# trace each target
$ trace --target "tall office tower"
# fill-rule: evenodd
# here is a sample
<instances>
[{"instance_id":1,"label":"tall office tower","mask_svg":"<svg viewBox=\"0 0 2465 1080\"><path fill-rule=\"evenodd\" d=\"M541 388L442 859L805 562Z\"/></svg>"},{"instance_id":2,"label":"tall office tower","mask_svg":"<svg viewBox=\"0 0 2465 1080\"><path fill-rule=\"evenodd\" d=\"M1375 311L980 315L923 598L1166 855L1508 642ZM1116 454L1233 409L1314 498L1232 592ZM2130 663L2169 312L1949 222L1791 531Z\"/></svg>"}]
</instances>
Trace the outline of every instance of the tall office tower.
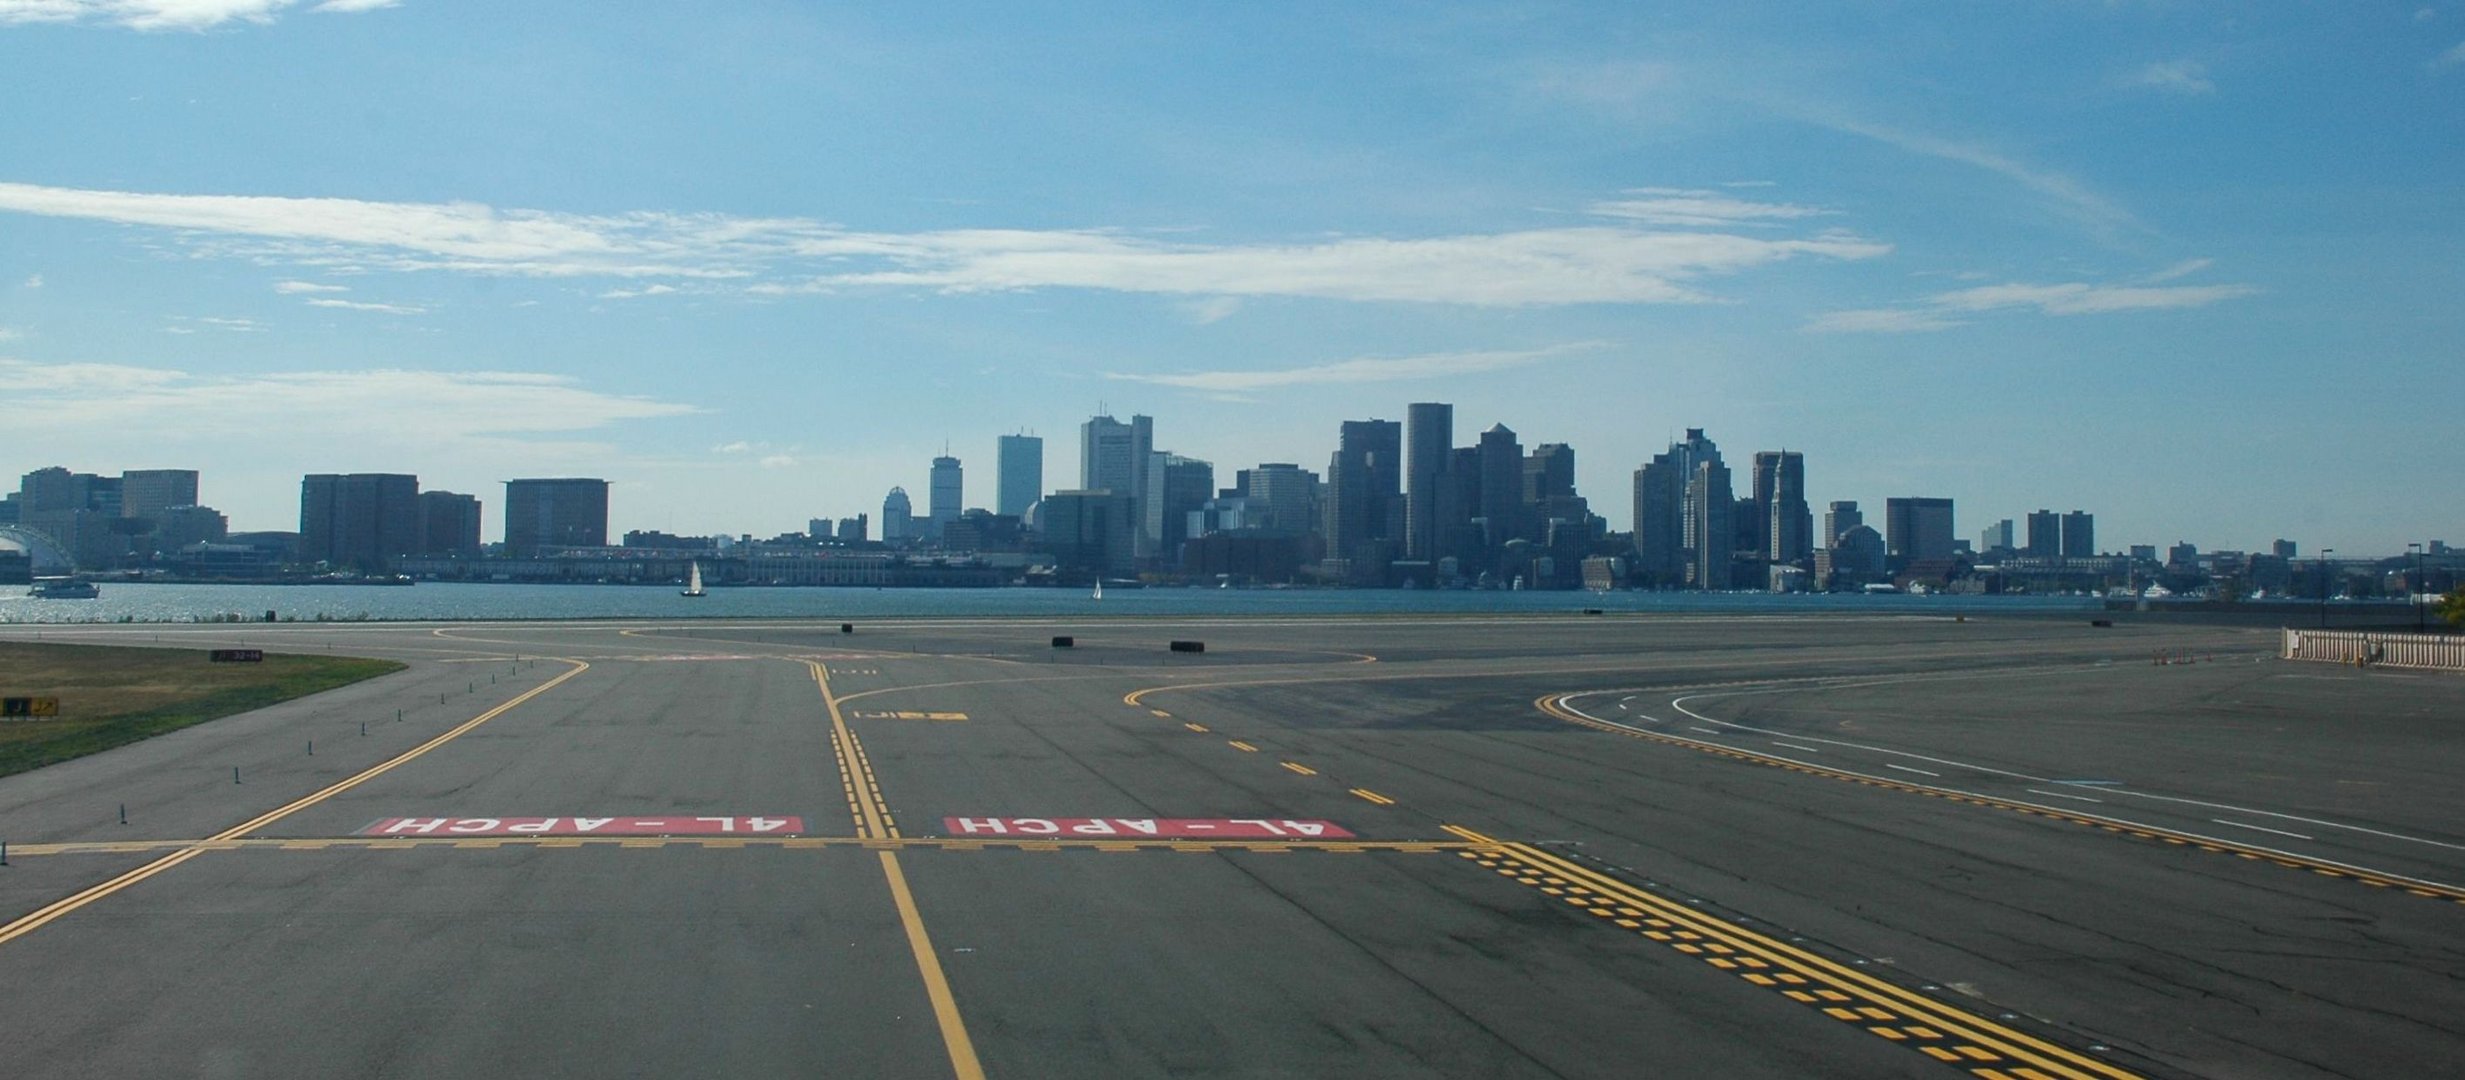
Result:
<instances>
[{"instance_id":1,"label":"tall office tower","mask_svg":"<svg viewBox=\"0 0 2465 1080\"><path fill-rule=\"evenodd\" d=\"M1132 519L1134 502L1125 494L1102 489L1058 491L1043 499L1043 545L1054 557L1059 572L1080 579L1124 575L1134 568L1135 523Z\"/></svg>"},{"instance_id":2,"label":"tall office tower","mask_svg":"<svg viewBox=\"0 0 2465 1080\"><path fill-rule=\"evenodd\" d=\"M1696 524L1688 515L1688 489L1703 462L1719 463L1720 455L1715 443L1704 436L1703 429L1686 429L1685 437L1638 469L1634 475L1633 529L1639 570L1656 585L1675 585L1687 583ZM1728 535L1724 510L1722 537Z\"/></svg>"},{"instance_id":3,"label":"tall office tower","mask_svg":"<svg viewBox=\"0 0 2465 1080\"><path fill-rule=\"evenodd\" d=\"M480 502L475 496L438 490L419 493L420 536L419 553L424 555L476 558L481 554L482 523Z\"/></svg>"},{"instance_id":4,"label":"tall office tower","mask_svg":"<svg viewBox=\"0 0 2465 1080\"><path fill-rule=\"evenodd\" d=\"M2089 558L2096 556L2093 515L2083 511L2075 510L2063 515L2061 534L2061 556L2067 559Z\"/></svg>"},{"instance_id":5,"label":"tall office tower","mask_svg":"<svg viewBox=\"0 0 2465 1080\"><path fill-rule=\"evenodd\" d=\"M2020 553L2032 558L2051 559L2061 556L2061 525L2059 515L2049 510L2040 509L2026 514L2026 543Z\"/></svg>"},{"instance_id":6,"label":"tall office tower","mask_svg":"<svg viewBox=\"0 0 2465 1080\"><path fill-rule=\"evenodd\" d=\"M999 436L998 444L996 513L1005 516L1023 516L1042 497L1044 452L1042 437L1022 434Z\"/></svg>"},{"instance_id":7,"label":"tall office tower","mask_svg":"<svg viewBox=\"0 0 2465 1080\"><path fill-rule=\"evenodd\" d=\"M1485 541L1492 548L1529 534L1524 522L1523 483L1523 453L1515 433L1500 422L1484 432L1477 443L1480 485L1478 509L1486 525Z\"/></svg>"},{"instance_id":8,"label":"tall office tower","mask_svg":"<svg viewBox=\"0 0 2465 1080\"><path fill-rule=\"evenodd\" d=\"M18 501L21 513L61 510L83 510L92 508L88 496L89 483L94 477L90 474L78 474L58 465L30 471L22 476Z\"/></svg>"},{"instance_id":9,"label":"tall office tower","mask_svg":"<svg viewBox=\"0 0 2465 1080\"><path fill-rule=\"evenodd\" d=\"M2000 551L2007 552L2015 548L2015 527L2012 519L2003 519L1987 527L1981 534L1978 541L1978 550L1981 554Z\"/></svg>"},{"instance_id":10,"label":"tall office tower","mask_svg":"<svg viewBox=\"0 0 2465 1080\"><path fill-rule=\"evenodd\" d=\"M869 515L861 513L852 517L839 519L836 536L842 543L864 543L869 541Z\"/></svg>"},{"instance_id":11,"label":"tall office tower","mask_svg":"<svg viewBox=\"0 0 2465 1080\"><path fill-rule=\"evenodd\" d=\"M1439 489L1452 452L1452 405L1445 403L1415 403L1408 405L1406 438L1408 446L1405 486L1406 517L1405 550L1408 559L1433 560L1439 526L1438 505L1441 500Z\"/></svg>"},{"instance_id":12,"label":"tall office tower","mask_svg":"<svg viewBox=\"0 0 2465 1080\"><path fill-rule=\"evenodd\" d=\"M1293 463L1265 463L1246 471L1248 498L1253 509L1263 508L1264 527L1297 534L1306 534L1317 530L1318 477Z\"/></svg>"},{"instance_id":13,"label":"tall office tower","mask_svg":"<svg viewBox=\"0 0 2465 1080\"><path fill-rule=\"evenodd\" d=\"M177 506L194 506L199 504L199 473L194 470L125 470L120 478L122 491L121 516L132 518L159 519L165 510Z\"/></svg>"},{"instance_id":14,"label":"tall office tower","mask_svg":"<svg viewBox=\"0 0 2465 1080\"><path fill-rule=\"evenodd\" d=\"M2294 541L2283 539L2277 539L2272 542L2272 554L2279 558L2293 559L2298 557L2298 545Z\"/></svg>"},{"instance_id":15,"label":"tall office tower","mask_svg":"<svg viewBox=\"0 0 2465 1080\"><path fill-rule=\"evenodd\" d=\"M1805 498L1802 453L1782 450L1758 452L1754 458L1752 498L1756 541L1754 547L1766 561L1787 565L1805 565L1810 558L1814 547L1811 509Z\"/></svg>"},{"instance_id":16,"label":"tall office tower","mask_svg":"<svg viewBox=\"0 0 2465 1080\"><path fill-rule=\"evenodd\" d=\"M912 540L912 504L903 487L894 486L885 497L882 509L882 541L895 546Z\"/></svg>"},{"instance_id":17,"label":"tall office tower","mask_svg":"<svg viewBox=\"0 0 2465 1080\"><path fill-rule=\"evenodd\" d=\"M818 541L827 541L835 538L834 522L827 518L809 518L807 533L808 538Z\"/></svg>"},{"instance_id":18,"label":"tall office tower","mask_svg":"<svg viewBox=\"0 0 2465 1080\"><path fill-rule=\"evenodd\" d=\"M1953 538L1955 534L1953 500L1947 498L1899 497L1887 499L1885 532L1888 556L1899 566L1917 560L1950 558L1955 552Z\"/></svg>"},{"instance_id":19,"label":"tall office tower","mask_svg":"<svg viewBox=\"0 0 2465 1080\"><path fill-rule=\"evenodd\" d=\"M607 547L608 481L592 478L547 478L506 480L504 545L509 556L528 557L561 548Z\"/></svg>"},{"instance_id":20,"label":"tall office tower","mask_svg":"<svg viewBox=\"0 0 2465 1080\"><path fill-rule=\"evenodd\" d=\"M933 459L930 474L928 501L928 520L925 537L938 542L948 524L957 520L963 508L963 471L960 460L944 454Z\"/></svg>"},{"instance_id":21,"label":"tall office tower","mask_svg":"<svg viewBox=\"0 0 2465 1080\"><path fill-rule=\"evenodd\" d=\"M1698 590L1726 590L1734 586L1731 564L1736 552L1734 545L1736 506L1730 472L1717 456L1698 461L1685 487L1685 524L1689 583Z\"/></svg>"},{"instance_id":22,"label":"tall office tower","mask_svg":"<svg viewBox=\"0 0 2465 1080\"><path fill-rule=\"evenodd\" d=\"M421 545L417 476L401 474L314 474L303 477L300 534L300 560L378 573L389 568L396 558L416 552Z\"/></svg>"},{"instance_id":23,"label":"tall office tower","mask_svg":"<svg viewBox=\"0 0 2465 1080\"><path fill-rule=\"evenodd\" d=\"M1401 480L1402 424L1376 419L1341 423L1338 449L1333 453L1327 475L1327 553L1330 558L1357 559L1362 545L1377 541L1401 539L1392 535Z\"/></svg>"},{"instance_id":24,"label":"tall office tower","mask_svg":"<svg viewBox=\"0 0 2465 1080\"><path fill-rule=\"evenodd\" d=\"M1824 546L1834 545L1845 531L1863 525L1862 513L1854 500L1831 501L1824 517Z\"/></svg>"},{"instance_id":25,"label":"tall office tower","mask_svg":"<svg viewBox=\"0 0 2465 1080\"><path fill-rule=\"evenodd\" d=\"M1111 490L1135 499L1145 490L1146 472L1153 449L1152 419L1142 415L1134 415L1126 425L1106 414L1086 421L1082 426L1081 490Z\"/></svg>"},{"instance_id":26,"label":"tall office tower","mask_svg":"<svg viewBox=\"0 0 2465 1080\"><path fill-rule=\"evenodd\" d=\"M1537 514L1550 504L1550 500L1570 497L1575 494L1575 455L1570 445L1558 443L1544 443L1534 448L1523 460L1521 494L1522 501Z\"/></svg>"},{"instance_id":27,"label":"tall office tower","mask_svg":"<svg viewBox=\"0 0 2465 1080\"><path fill-rule=\"evenodd\" d=\"M1177 564L1183 542L1189 537L1188 517L1191 512L1201 509L1213 494L1213 470L1210 462L1159 451L1149 465L1149 487L1140 507L1153 551L1168 562Z\"/></svg>"}]
</instances>

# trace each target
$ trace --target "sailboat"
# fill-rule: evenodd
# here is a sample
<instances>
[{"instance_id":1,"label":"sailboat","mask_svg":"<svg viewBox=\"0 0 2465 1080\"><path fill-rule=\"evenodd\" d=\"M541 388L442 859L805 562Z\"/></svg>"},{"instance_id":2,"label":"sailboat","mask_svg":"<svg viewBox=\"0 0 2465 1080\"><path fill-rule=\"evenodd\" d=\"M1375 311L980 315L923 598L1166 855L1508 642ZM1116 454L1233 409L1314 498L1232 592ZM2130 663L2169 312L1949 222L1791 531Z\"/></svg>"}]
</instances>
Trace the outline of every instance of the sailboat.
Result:
<instances>
[{"instance_id":1,"label":"sailboat","mask_svg":"<svg viewBox=\"0 0 2465 1080\"><path fill-rule=\"evenodd\" d=\"M681 590L680 595L686 597L701 597L706 595L698 560L691 563L689 573L688 583L685 589Z\"/></svg>"},{"instance_id":2,"label":"sailboat","mask_svg":"<svg viewBox=\"0 0 2465 1080\"><path fill-rule=\"evenodd\" d=\"M1100 577L1095 581L1092 597L1095 600L1101 600L1103 597L1102 581Z\"/></svg>"}]
</instances>

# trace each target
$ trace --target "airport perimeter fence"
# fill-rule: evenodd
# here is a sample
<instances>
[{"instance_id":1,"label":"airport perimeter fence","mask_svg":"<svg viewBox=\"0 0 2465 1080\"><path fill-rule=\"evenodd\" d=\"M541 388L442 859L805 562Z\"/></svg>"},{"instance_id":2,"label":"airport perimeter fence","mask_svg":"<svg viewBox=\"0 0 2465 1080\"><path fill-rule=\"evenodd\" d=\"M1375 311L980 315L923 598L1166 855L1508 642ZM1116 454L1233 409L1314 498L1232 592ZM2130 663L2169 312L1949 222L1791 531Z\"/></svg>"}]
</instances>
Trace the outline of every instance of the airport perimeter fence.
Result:
<instances>
[{"instance_id":1,"label":"airport perimeter fence","mask_svg":"<svg viewBox=\"0 0 2465 1080\"><path fill-rule=\"evenodd\" d=\"M2358 665L2465 671L2465 637L2422 634L2284 629L2280 655L2282 659L2332 662Z\"/></svg>"}]
</instances>

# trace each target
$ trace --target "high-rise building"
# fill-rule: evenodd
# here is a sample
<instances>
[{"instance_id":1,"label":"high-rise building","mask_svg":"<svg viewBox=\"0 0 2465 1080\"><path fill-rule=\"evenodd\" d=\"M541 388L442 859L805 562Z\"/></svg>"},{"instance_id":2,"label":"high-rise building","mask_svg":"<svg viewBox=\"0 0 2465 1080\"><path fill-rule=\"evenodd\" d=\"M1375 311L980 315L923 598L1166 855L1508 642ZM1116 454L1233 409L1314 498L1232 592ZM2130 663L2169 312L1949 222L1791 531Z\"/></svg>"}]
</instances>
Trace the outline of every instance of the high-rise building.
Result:
<instances>
[{"instance_id":1,"label":"high-rise building","mask_svg":"<svg viewBox=\"0 0 2465 1080\"><path fill-rule=\"evenodd\" d=\"M852 517L839 519L836 534L838 541L849 544L869 542L869 515L860 513Z\"/></svg>"},{"instance_id":2,"label":"high-rise building","mask_svg":"<svg viewBox=\"0 0 2465 1080\"><path fill-rule=\"evenodd\" d=\"M607 547L609 507L607 480L592 478L536 478L506 481L504 546L509 557L530 557L558 549Z\"/></svg>"},{"instance_id":3,"label":"high-rise building","mask_svg":"<svg viewBox=\"0 0 2465 1080\"><path fill-rule=\"evenodd\" d=\"M963 509L963 469L959 459L945 454L932 459L928 498L928 522L925 534L928 539L939 541L949 523L956 521Z\"/></svg>"},{"instance_id":4,"label":"high-rise building","mask_svg":"<svg viewBox=\"0 0 2465 1080\"><path fill-rule=\"evenodd\" d=\"M835 533L834 522L828 518L817 517L808 519L807 537L816 541L826 541L835 539Z\"/></svg>"},{"instance_id":5,"label":"high-rise building","mask_svg":"<svg viewBox=\"0 0 2465 1080\"><path fill-rule=\"evenodd\" d=\"M1576 492L1575 471L1575 453L1570 445L1559 443L1543 443L1534 448L1523 461L1522 500L1536 512L1549 505L1550 500L1575 496Z\"/></svg>"},{"instance_id":6,"label":"high-rise building","mask_svg":"<svg viewBox=\"0 0 2465 1080\"><path fill-rule=\"evenodd\" d=\"M1042 497L1044 451L1042 437L1021 434L1000 436L998 441L996 513L1005 516L1023 516Z\"/></svg>"},{"instance_id":7,"label":"high-rise building","mask_svg":"<svg viewBox=\"0 0 2465 1080\"><path fill-rule=\"evenodd\" d=\"M1402 425L1390 420L1343 421L1339 433L1339 447L1331 457L1327 480L1327 555L1333 559L1358 560L1364 558L1363 547L1379 541L1398 540L1391 529L1403 522L1400 504Z\"/></svg>"},{"instance_id":8,"label":"high-rise building","mask_svg":"<svg viewBox=\"0 0 2465 1080\"><path fill-rule=\"evenodd\" d=\"M903 544L912 540L912 504L903 487L894 486L885 497L882 509L882 541L893 546Z\"/></svg>"},{"instance_id":9,"label":"high-rise building","mask_svg":"<svg viewBox=\"0 0 2465 1080\"><path fill-rule=\"evenodd\" d=\"M1405 480L1406 529L1404 549L1408 558L1427 560L1434 558L1439 522L1440 485L1450 459L1452 447L1452 404L1443 403L1415 403L1408 405L1406 438L1408 445Z\"/></svg>"},{"instance_id":10,"label":"high-rise building","mask_svg":"<svg viewBox=\"0 0 2465 1080\"><path fill-rule=\"evenodd\" d=\"M1082 425L1081 490L1106 490L1134 499L1145 489L1145 474L1153 448L1152 418L1136 414L1125 424L1108 415L1092 417Z\"/></svg>"},{"instance_id":11,"label":"high-rise building","mask_svg":"<svg viewBox=\"0 0 2465 1080\"><path fill-rule=\"evenodd\" d=\"M1099 489L1057 491L1044 499L1042 544L1054 557L1057 571L1066 577L1080 580L1129 574L1134 568L1136 527L1132 518L1135 502L1122 493Z\"/></svg>"},{"instance_id":12,"label":"high-rise building","mask_svg":"<svg viewBox=\"0 0 2465 1080\"><path fill-rule=\"evenodd\" d=\"M1813 547L1811 509L1805 497L1802 453L1782 450L1758 452L1754 458L1753 495L1753 525L1757 534L1755 548L1766 561L1787 565L1808 565Z\"/></svg>"},{"instance_id":13,"label":"high-rise building","mask_svg":"<svg viewBox=\"0 0 2465 1080\"><path fill-rule=\"evenodd\" d=\"M301 503L300 560L369 572L384 572L396 559L420 551L421 543L417 476L404 474L313 474L303 477Z\"/></svg>"},{"instance_id":14,"label":"high-rise building","mask_svg":"<svg viewBox=\"0 0 2465 1080\"><path fill-rule=\"evenodd\" d=\"M1689 584L1700 590L1727 590L1735 585L1732 562L1735 557L1736 506L1730 472L1716 455L1698 462L1684 489Z\"/></svg>"},{"instance_id":15,"label":"high-rise building","mask_svg":"<svg viewBox=\"0 0 2465 1080\"><path fill-rule=\"evenodd\" d=\"M199 505L199 473L194 470L162 469L124 471L120 478L122 495L120 512L122 517L156 519L168 508Z\"/></svg>"},{"instance_id":16,"label":"high-rise building","mask_svg":"<svg viewBox=\"0 0 2465 1080\"><path fill-rule=\"evenodd\" d=\"M1699 429L1686 429L1685 436L1634 472L1634 536L1639 570L1653 585L1672 586L1694 582L1698 536L1707 533L1720 539L1718 557L1725 571L1730 555L1725 544L1733 529L1726 469L1719 471L1718 514L1712 515L1708 489L1699 516L1692 493L1703 464L1720 464L1718 447ZM1717 516L1717 527L1706 519Z\"/></svg>"},{"instance_id":17,"label":"high-rise building","mask_svg":"<svg viewBox=\"0 0 2465 1080\"><path fill-rule=\"evenodd\" d=\"M1243 473L1245 480L1243 486L1251 510L1261 512L1260 527L1298 534L1308 534L1317 530L1319 477L1291 463L1265 463Z\"/></svg>"},{"instance_id":18,"label":"high-rise building","mask_svg":"<svg viewBox=\"0 0 2465 1080\"><path fill-rule=\"evenodd\" d=\"M2055 559L2062 555L2060 516L2049 510L2041 509L2026 514L2026 544L2021 549L2021 554L2037 559Z\"/></svg>"},{"instance_id":19,"label":"high-rise building","mask_svg":"<svg viewBox=\"0 0 2465 1080\"><path fill-rule=\"evenodd\" d=\"M1188 536L1189 514L1203 507L1214 493L1213 469L1210 462L1166 452L1155 453L1148 469L1149 488L1139 508L1143 519L1142 524L1154 552L1169 562L1177 562L1183 542Z\"/></svg>"},{"instance_id":20,"label":"high-rise building","mask_svg":"<svg viewBox=\"0 0 2465 1080\"><path fill-rule=\"evenodd\" d=\"M2272 542L2271 551L2274 556L2285 559L2293 559L2298 557L2298 545L2294 541L2283 539L2277 539Z\"/></svg>"},{"instance_id":21,"label":"high-rise building","mask_svg":"<svg viewBox=\"0 0 2465 1080\"><path fill-rule=\"evenodd\" d=\"M1477 444L1479 467L1479 515L1484 521L1486 542L1492 549L1514 539L1529 537L1529 531L1525 524L1523 492L1523 452L1515 432L1500 423L1482 433Z\"/></svg>"},{"instance_id":22,"label":"high-rise building","mask_svg":"<svg viewBox=\"0 0 2465 1080\"><path fill-rule=\"evenodd\" d=\"M481 553L482 522L480 502L475 496L438 490L419 493L420 540L419 555L477 558Z\"/></svg>"},{"instance_id":23,"label":"high-rise building","mask_svg":"<svg viewBox=\"0 0 2465 1080\"><path fill-rule=\"evenodd\" d=\"M1912 561L1951 558L1955 553L1954 540L1955 532L1953 500L1947 498L1897 497L1887 499L1885 536L1888 556L1900 566Z\"/></svg>"},{"instance_id":24,"label":"high-rise building","mask_svg":"<svg viewBox=\"0 0 2465 1080\"><path fill-rule=\"evenodd\" d=\"M2063 514L2061 532L2061 556L2066 559L2082 559L2096 556L2093 515L2079 509Z\"/></svg>"},{"instance_id":25,"label":"high-rise building","mask_svg":"<svg viewBox=\"0 0 2465 1080\"><path fill-rule=\"evenodd\" d=\"M2015 523L2010 519L2001 519L1981 532L1976 548L1980 553L2009 552L2015 550Z\"/></svg>"},{"instance_id":26,"label":"high-rise building","mask_svg":"<svg viewBox=\"0 0 2465 1080\"><path fill-rule=\"evenodd\" d=\"M1835 544L1844 532L1863 524L1862 513L1854 500L1840 500L1829 503L1824 519L1823 533L1825 546Z\"/></svg>"}]
</instances>

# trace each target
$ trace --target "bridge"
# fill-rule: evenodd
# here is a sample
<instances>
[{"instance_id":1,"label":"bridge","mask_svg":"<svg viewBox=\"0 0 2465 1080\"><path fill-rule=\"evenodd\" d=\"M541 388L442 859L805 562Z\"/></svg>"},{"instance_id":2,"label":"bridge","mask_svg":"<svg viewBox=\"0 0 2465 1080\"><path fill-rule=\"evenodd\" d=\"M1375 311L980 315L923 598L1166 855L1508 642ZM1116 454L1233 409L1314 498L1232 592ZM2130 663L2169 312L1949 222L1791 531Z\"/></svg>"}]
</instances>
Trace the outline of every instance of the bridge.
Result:
<instances>
[{"instance_id":1,"label":"bridge","mask_svg":"<svg viewBox=\"0 0 2465 1080\"><path fill-rule=\"evenodd\" d=\"M0 545L7 545L26 551L30 556L33 572L38 575L49 573L66 573L74 568L72 558L52 538L44 534L13 525L0 525Z\"/></svg>"}]
</instances>

